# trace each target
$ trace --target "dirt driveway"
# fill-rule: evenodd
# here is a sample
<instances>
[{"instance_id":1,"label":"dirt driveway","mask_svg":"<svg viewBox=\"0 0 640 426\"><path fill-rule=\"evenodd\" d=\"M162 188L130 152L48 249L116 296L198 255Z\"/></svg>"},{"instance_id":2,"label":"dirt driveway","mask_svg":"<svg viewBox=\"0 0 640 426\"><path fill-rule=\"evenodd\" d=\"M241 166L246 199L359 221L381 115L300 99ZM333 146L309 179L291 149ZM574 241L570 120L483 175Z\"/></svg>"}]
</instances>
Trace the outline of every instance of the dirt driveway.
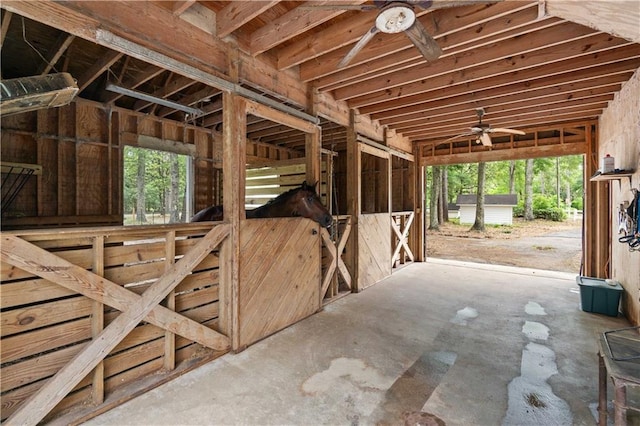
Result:
<instances>
[{"instance_id":1,"label":"dirt driveway","mask_svg":"<svg viewBox=\"0 0 640 426\"><path fill-rule=\"evenodd\" d=\"M579 273L582 253L581 220L560 222L538 220L527 222L515 218L512 226L487 226L484 233L469 230L472 226L447 223L441 226L439 231L427 230L426 240L428 257L532 268L566 272Z\"/></svg>"}]
</instances>

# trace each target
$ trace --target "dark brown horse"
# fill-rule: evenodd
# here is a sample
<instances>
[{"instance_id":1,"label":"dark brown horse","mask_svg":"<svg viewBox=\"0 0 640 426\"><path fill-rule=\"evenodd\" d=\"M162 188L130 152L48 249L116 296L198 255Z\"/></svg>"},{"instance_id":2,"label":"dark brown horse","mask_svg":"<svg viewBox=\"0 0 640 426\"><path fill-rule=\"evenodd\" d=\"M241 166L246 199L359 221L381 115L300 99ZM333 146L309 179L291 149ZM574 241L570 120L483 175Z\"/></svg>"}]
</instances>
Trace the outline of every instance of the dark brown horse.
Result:
<instances>
[{"instance_id":1,"label":"dark brown horse","mask_svg":"<svg viewBox=\"0 0 640 426\"><path fill-rule=\"evenodd\" d=\"M324 227L330 227L333 221L332 217L321 201L315 190L315 185L309 185L304 181L301 186L290 190L281 194L277 197L266 204L255 209L246 211L246 218L294 217L299 216L311 219L318 223ZM200 211L193 216L190 222L213 221L219 221L223 219L223 210L222 206L211 206Z\"/></svg>"}]
</instances>

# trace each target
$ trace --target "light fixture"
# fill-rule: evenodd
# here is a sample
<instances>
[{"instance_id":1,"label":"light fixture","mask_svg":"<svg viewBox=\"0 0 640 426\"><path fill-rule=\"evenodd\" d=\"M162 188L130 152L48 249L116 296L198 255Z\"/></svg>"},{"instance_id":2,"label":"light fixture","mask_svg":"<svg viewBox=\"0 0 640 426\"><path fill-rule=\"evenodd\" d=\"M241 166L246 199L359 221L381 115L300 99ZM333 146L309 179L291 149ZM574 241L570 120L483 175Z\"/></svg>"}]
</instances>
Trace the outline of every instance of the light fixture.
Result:
<instances>
[{"instance_id":1,"label":"light fixture","mask_svg":"<svg viewBox=\"0 0 640 426\"><path fill-rule=\"evenodd\" d=\"M185 112L193 116L199 116L205 113L200 109L190 107L168 100L160 98L141 92L129 89L109 83L105 88L106 90L128 96L153 103L154 103Z\"/></svg>"}]
</instances>

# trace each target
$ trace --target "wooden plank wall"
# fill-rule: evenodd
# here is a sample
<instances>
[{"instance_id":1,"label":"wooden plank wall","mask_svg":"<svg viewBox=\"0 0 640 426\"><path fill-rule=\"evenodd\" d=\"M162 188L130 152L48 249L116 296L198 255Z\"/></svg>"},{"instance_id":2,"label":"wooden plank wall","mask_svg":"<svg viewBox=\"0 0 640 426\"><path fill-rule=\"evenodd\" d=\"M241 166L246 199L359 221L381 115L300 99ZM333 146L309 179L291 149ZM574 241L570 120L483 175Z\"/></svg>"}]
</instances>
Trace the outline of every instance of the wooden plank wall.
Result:
<instances>
[{"instance_id":1,"label":"wooden plank wall","mask_svg":"<svg viewBox=\"0 0 640 426\"><path fill-rule=\"evenodd\" d=\"M388 160L363 152L362 157L361 190L361 213L380 213L389 211L388 172Z\"/></svg>"},{"instance_id":2,"label":"wooden plank wall","mask_svg":"<svg viewBox=\"0 0 640 426\"><path fill-rule=\"evenodd\" d=\"M247 220L241 221L240 245L240 264L238 298L239 302L239 335L240 347L245 347L298 321L320 310L320 236L316 222L302 218L272 218Z\"/></svg>"},{"instance_id":3,"label":"wooden plank wall","mask_svg":"<svg viewBox=\"0 0 640 426\"><path fill-rule=\"evenodd\" d=\"M391 155L392 167L392 190L392 212L413 211L415 202L414 203L415 193L414 189L415 185L414 168L412 162L402 158Z\"/></svg>"},{"instance_id":4,"label":"wooden plank wall","mask_svg":"<svg viewBox=\"0 0 640 426\"><path fill-rule=\"evenodd\" d=\"M6 263L1 262L0 301L1 305L0 377L2 421L9 416L88 343L100 331L119 315L119 311ZM22 237L72 263L95 273L140 295L161 276L169 262L181 258L211 228L191 225L172 225L171 229L163 226L148 226L133 232L132 228L116 227L94 228L85 233L44 232ZM49 415L49 419L67 408L80 404L99 405L121 389L143 377L163 371L177 369L196 358L212 359L222 354L144 322L138 325L108 356L98 368L101 374L89 374ZM171 294L170 306L182 315L213 329L217 329L219 302L218 295L220 268L217 252L211 252Z\"/></svg>"},{"instance_id":5,"label":"wooden plank wall","mask_svg":"<svg viewBox=\"0 0 640 426\"><path fill-rule=\"evenodd\" d=\"M174 152L194 157L194 206L196 211L209 206L222 204L222 137L220 133L179 122L150 116L85 100L79 99L67 106L24 113L2 118L0 154L2 161L42 165L42 175L30 177L9 211L2 212L2 230L67 226L122 225L122 196L123 150L126 145ZM246 141L251 162L302 157L301 153L274 146L265 147L260 142Z\"/></svg>"},{"instance_id":6,"label":"wooden plank wall","mask_svg":"<svg viewBox=\"0 0 640 426\"><path fill-rule=\"evenodd\" d=\"M32 177L8 211L3 212L3 230L12 227L51 226L89 224L112 224L121 223L120 212L121 184L118 166L120 162L120 142L112 138L108 125L108 111L97 103L79 102L64 107L35 111L2 118L1 153L2 161L36 164L42 165L43 174Z\"/></svg>"},{"instance_id":7,"label":"wooden plank wall","mask_svg":"<svg viewBox=\"0 0 640 426\"><path fill-rule=\"evenodd\" d=\"M1 153L3 161L42 165L42 175L31 177L8 212L3 212L2 229L13 229L122 224L122 199L123 149L126 145L170 151L195 156L195 185L204 189L196 192L201 197L195 202L208 205L218 194L205 188L216 188L219 183L219 168L221 153L218 136L209 131L174 121L152 117L127 110L109 107L93 102L80 99L66 106L3 117L1 134L2 140Z\"/></svg>"}]
</instances>

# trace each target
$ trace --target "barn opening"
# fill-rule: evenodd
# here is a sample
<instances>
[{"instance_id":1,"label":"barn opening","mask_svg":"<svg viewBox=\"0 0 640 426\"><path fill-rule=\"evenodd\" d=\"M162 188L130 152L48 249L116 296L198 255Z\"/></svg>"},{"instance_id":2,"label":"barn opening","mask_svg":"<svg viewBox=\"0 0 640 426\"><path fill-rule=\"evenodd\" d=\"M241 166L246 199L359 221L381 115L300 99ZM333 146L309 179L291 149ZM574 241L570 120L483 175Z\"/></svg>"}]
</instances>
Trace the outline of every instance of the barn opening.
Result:
<instances>
[{"instance_id":1,"label":"barn opening","mask_svg":"<svg viewBox=\"0 0 640 426\"><path fill-rule=\"evenodd\" d=\"M188 222L193 210L191 203L192 197L189 190L192 186L192 170L190 157L172 152L127 146L124 150L123 169L123 225L130 225L180 223Z\"/></svg>"}]
</instances>

